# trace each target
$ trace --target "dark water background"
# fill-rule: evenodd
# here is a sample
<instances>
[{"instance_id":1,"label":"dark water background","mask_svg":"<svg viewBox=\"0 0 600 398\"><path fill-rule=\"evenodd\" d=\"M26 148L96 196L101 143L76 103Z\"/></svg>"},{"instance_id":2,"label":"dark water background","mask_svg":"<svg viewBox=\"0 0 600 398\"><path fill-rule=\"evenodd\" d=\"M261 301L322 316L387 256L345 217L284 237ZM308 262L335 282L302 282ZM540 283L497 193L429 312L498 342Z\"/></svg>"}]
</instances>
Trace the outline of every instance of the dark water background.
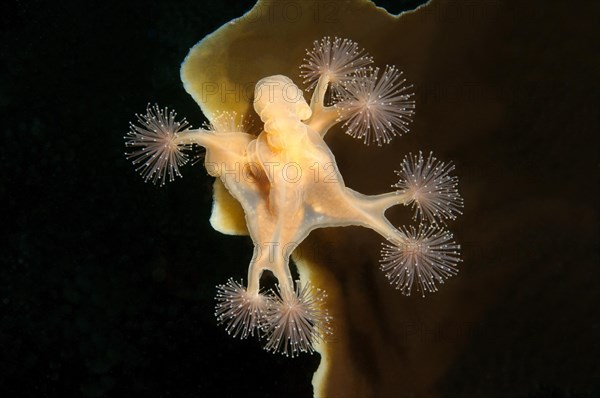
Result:
<instances>
[{"instance_id":1,"label":"dark water background","mask_svg":"<svg viewBox=\"0 0 600 398\"><path fill-rule=\"evenodd\" d=\"M318 356L302 356L294 360L263 352L258 342L233 340L214 322L214 286L232 275L245 275L252 247L248 238L224 236L214 231L208 223L211 207L211 180L199 169L164 189L143 183L125 158L122 138L134 113L143 111L148 101L170 106L197 123L203 118L194 101L185 93L179 79L179 65L191 47L206 35L250 8L254 1L113 1L64 2L10 1L1 5L0 109L2 113L1 185L3 237L0 276L0 397L106 396L189 397L237 396L304 397L312 395L310 381L318 363ZM444 385L469 397L470 385L489 397L497 396L495 385L515 383L522 397L600 397L599 346L590 336L600 337L597 294L560 286L559 310L570 315L563 347L546 347L538 341L563 333L554 326L542 322L557 306L536 306L529 331L506 339L506 329L491 337L510 348L529 354L498 359L493 347L473 340L471 348L449 372ZM551 98L548 115L574 109L580 131L563 130L584 151L589 169L580 170L577 199L592 204L598 193L598 76L583 76L590 90L579 90L582 84L564 85L559 98ZM581 223L594 223L596 234L579 238L579 255L563 267L577 275L579 263L598 261L598 206ZM596 35L595 42L583 37L571 54L556 53L556 57L577 57L587 71L598 65ZM492 312L499 317L529 317L531 308L521 310L509 304ZM598 263L577 277L595 282L586 285L598 290ZM566 3L564 12L586 24L597 22ZM581 156L581 151L565 148L563 163L566 168ZM389 2L390 10L398 12L419 2ZM553 369L568 367L559 380L552 380ZM518 162L519 152L507 153L507 162ZM544 83L550 86L562 80L560 73ZM578 234L577 221L565 234ZM542 15L546 3L538 1ZM552 43L538 52L551 51Z\"/></svg>"}]
</instances>

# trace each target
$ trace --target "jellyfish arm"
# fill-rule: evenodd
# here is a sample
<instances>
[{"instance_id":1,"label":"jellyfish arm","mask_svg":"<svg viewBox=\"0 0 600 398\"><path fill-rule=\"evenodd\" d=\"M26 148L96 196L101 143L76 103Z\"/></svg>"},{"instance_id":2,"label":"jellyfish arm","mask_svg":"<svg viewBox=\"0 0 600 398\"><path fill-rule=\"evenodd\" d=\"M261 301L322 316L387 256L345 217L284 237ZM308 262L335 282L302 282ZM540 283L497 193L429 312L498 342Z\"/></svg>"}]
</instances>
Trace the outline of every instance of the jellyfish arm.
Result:
<instances>
[{"instance_id":1,"label":"jellyfish arm","mask_svg":"<svg viewBox=\"0 0 600 398\"><path fill-rule=\"evenodd\" d=\"M305 122L311 129L319 133L320 137L324 137L331 127L335 126L339 121L339 115L338 111L334 106L325 106L325 96L330 82L329 75L324 74L320 76L312 95L310 107L312 112L312 117Z\"/></svg>"}]
</instances>

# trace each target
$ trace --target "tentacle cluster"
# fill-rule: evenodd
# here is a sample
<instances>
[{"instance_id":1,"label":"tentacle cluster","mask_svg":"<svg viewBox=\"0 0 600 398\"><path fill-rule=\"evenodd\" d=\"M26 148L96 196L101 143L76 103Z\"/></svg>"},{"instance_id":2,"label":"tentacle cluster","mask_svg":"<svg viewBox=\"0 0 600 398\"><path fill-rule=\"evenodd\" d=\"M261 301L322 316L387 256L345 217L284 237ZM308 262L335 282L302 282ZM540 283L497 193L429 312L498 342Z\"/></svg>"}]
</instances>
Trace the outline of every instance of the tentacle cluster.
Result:
<instances>
[{"instance_id":1,"label":"tentacle cluster","mask_svg":"<svg viewBox=\"0 0 600 398\"><path fill-rule=\"evenodd\" d=\"M453 234L438 224L454 219L462 213L461 208L465 205L457 190L458 178L449 174L455 169L453 164L438 161L431 152L426 160L420 151L418 155L408 154L401 164L401 169L395 173L401 178L393 187L398 188L398 194L406 197L405 205L414 208L414 220L419 222L418 227L400 228L406 238L401 241L392 241L391 245L384 242L381 253L380 267L392 284L405 295L410 295L414 284L424 297L425 292L434 292L438 290L437 284L458 273L457 265L460 261L460 246L453 241Z\"/></svg>"},{"instance_id":2,"label":"tentacle cluster","mask_svg":"<svg viewBox=\"0 0 600 398\"><path fill-rule=\"evenodd\" d=\"M462 214L463 200L458 192L458 178L449 174L456 168L451 162L446 163L437 160L432 153L425 159L420 151L417 156L410 154L403 159L400 170L395 173L401 178L393 187L398 188L399 193L409 195L410 201L406 205L412 205L415 212L414 219L423 222L435 223L449 219L454 220L458 215Z\"/></svg>"},{"instance_id":3,"label":"tentacle cluster","mask_svg":"<svg viewBox=\"0 0 600 398\"><path fill-rule=\"evenodd\" d=\"M407 238L405 242L395 245L383 243L380 267L392 284L405 295L410 295L414 282L424 298L426 291L433 292L438 290L436 283L443 284L445 279L458 274L457 266L460 261L459 252L460 246L454 242L452 234L442 228L421 224L416 228L412 226L401 228Z\"/></svg>"},{"instance_id":4,"label":"tentacle cluster","mask_svg":"<svg viewBox=\"0 0 600 398\"><path fill-rule=\"evenodd\" d=\"M406 79L401 78L402 72L392 65L386 65L380 74L380 67L372 68L373 59L352 40L326 37L319 41L315 41L312 50L307 50L307 57L301 68L301 76L309 91L319 89L317 84L320 79L327 79L329 97L338 114L337 122L343 122L342 128L354 138L360 139L366 144L375 143L379 145L390 143L393 138L409 131L409 125L414 114L415 101L411 99L414 95L410 90L413 85L405 85Z\"/></svg>"},{"instance_id":5,"label":"tentacle cluster","mask_svg":"<svg viewBox=\"0 0 600 398\"><path fill-rule=\"evenodd\" d=\"M132 161L138 171L146 182L151 180L155 184L165 185L168 176L168 181L173 181L176 176L181 177L179 167L185 165L189 159L185 151L189 144L179 140L180 133L188 129L189 124L186 120L176 121L176 112L167 108L162 109L157 105L152 106L148 104L145 114L136 114L137 124L131 123L129 131L125 137L125 146L132 150L125 155Z\"/></svg>"},{"instance_id":6,"label":"tentacle cluster","mask_svg":"<svg viewBox=\"0 0 600 398\"><path fill-rule=\"evenodd\" d=\"M240 133L244 133L249 131L251 127L250 121L242 115L240 115L236 112L220 111L216 111L210 122L205 124L204 126L206 130L216 134Z\"/></svg>"},{"instance_id":7,"label":"tentacle cluster","mask_svg":"<svg viewBox=\"0 0 600 398\"><path fill-rule=\"evenodd\" d=\"M345 85L355 78L356 71L368 66L373 63L373 58L363 49L359 48L358 44L351 40L334 37L325 37L320 40L314 41L312 50L306 50L306 58L304 58L304 62L300 67L300 76L306 86L308 91L314 90L317 86L318 81L321 76L327 76L331 86L332 98L340 97L345 91Z\"/></svg>"},{"instance_id":8,"label":"tentacle cluster","mask_svg":"<svg viewBox=\"0 0 600 398\"><path fill-rule=\"evenodd\" d=\"M372 142L379 145L390 143L393 137L398 136L409 131L409 125L412 121L415 105L415 101L411 100L413 93L407 91L413 86L405 86L406 79L401 78L402 73L394 66L387 65L381 74L379 68L365 68L357 70L353 78L344 83L344 90L340 93L336 105L340 112L340 120L344 121L342 126L348 134L357 139L362 139L365 144Z\"/></svg>"},{"instance_id":9,"label":"tentacle cluster","mask_svg":"<svg viewBox=\"0 0 600 398\"><path fill-rule=\"evenodd\" d=\"M215 313L218 322L226 325L225 329L230 335L244 339L258 332L261 326L261 322L265 312L269 298L260 292L253 294L248 292L241 282L237 282L230 278L225 284L217 286L217 293L216 298L217 302Z\"/></svg>"},{"instance_id":10,"label":"tentacle cluster","mask_svg":"<svg viewBox=\"0 0 600 398\"><path fill-rule=\"evenodd\" d=\"M294 357L303 352L314 353L316 343L323 340L332 333L331 320L325 305L326 295L324 291L313 286L309 281L303 284L296 280L294 292L284 289L277 285L275 291L271 290L266 293L261 292L254 294L248 292L242 284L230 279L226 284L217 286L216 304L215 315L219 323L225 324L225 329L230 335L244 339L252 335L266 341L265 350L272 352L278 352L288 356Z\"/></svg>"}]
</instances>

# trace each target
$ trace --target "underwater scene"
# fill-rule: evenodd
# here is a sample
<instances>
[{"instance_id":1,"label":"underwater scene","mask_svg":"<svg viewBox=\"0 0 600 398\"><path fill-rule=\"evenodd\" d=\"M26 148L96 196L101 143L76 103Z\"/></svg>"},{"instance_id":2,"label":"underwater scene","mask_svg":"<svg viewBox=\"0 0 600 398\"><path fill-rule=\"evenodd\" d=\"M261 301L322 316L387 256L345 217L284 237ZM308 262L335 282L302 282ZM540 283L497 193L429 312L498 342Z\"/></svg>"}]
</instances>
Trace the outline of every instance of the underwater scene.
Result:
<instances>
[{"instance_id":1,"label":"underwater scene","mask_svg":"<svg viewBox=\"0 0 600 398\"><path fill-rule=\"evenodd\" d=\"M0 158L6 172L0 186L5 205L5 234L0 283L0 397L320 397L324 398L561 397L600 397L600 321L598 191L598 56L592 47L599 34L591 19L600 6L591 1L568 7L560 2L481 0L305 0L25 2L10 0L2 12L0 107L6 144Z\"/></svg>"}]
</instances>

